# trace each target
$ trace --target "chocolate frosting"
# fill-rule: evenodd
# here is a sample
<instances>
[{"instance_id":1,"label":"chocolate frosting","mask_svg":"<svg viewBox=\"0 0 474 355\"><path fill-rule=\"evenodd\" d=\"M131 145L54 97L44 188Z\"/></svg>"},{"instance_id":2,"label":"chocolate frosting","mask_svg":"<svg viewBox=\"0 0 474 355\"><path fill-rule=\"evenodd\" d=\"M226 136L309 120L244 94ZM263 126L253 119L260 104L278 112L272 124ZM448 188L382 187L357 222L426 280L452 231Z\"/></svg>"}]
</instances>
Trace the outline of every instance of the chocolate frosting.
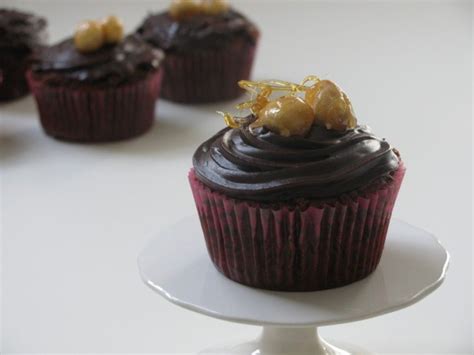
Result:
<instances>
[{"instance_id":1,"label":"chocolate frosting","mask_svg":"<svg viewBox=\"0 0 474 355\"><path fill-rule=\"evenodd\" d=\"M0 49L5 48L25 49L30 50L39 45L45 44L47 38L46 27L47 23L45 19L34 15L33 14L20 12L12 9L0 9Z\"/></svg>"},{"instance_id":2,"label":"chocolate frosting","mask_svg":"<svg viewBox=\"0 0 474 355\"><path fill-rule=\"evenodd\" d=\"M192 157L196 175L201 181L211 188L236 198L271 202L304 198L318 199L335 197L361 189L380 178L390 178L390 174L398 168L400 161L396 152L385 140L375 137L366 126L358 126L354 129L340 132L314 125L308 135L304 137L295 136L284 137L263 128L253 132L247 127L234 129L226 128L201 145Z\"/></svg>"},{"instance_id":3,"label":"chocolate frosting","mask_svg":"<svg viewBox=\"0 0 474 355\"><path fill-rule=\"evenodd\" d=\"M43 75L50 83L69 81L73 82L90 83L118 84L130 81L137 77L141 77L158 68L164 56L162 51L154 48L135 35L129 35L117 44L104 46L96 51L88 53L81 53L75 47L72 39L67 39L55 45L42 49L34 55L32 69L34 73Z\"/></svg>"},{"instance_id":4,"label":"chocolate frosting","mask_svg":"<svg viewBox=\"0 0 474 355\"><path fill-rule=\"evenodd\" d=\"M220 14L212 15L198 14L186 19L178 20L173 19L168 12L149 15L137 31L146 41L166 51L171 51L182 52L190 50L214 48L221 48L227 45L231 39L239 37L252 43L256 42L259 33L256 26L235 10L230 10Z\"/></svg>"}]
</instances>

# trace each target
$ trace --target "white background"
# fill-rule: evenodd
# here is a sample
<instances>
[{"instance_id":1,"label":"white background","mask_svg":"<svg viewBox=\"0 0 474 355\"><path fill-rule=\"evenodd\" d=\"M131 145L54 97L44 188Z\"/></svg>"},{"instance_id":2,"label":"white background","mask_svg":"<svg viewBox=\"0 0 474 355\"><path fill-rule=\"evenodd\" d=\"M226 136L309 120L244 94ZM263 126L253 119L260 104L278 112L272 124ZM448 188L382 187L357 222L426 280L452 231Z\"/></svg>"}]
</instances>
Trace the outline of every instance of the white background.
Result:
<instances>
[{"instance_id":1,"label":"white background","mask_svg":"<svg viewBox=\"0 0 474 355\"><path fill-rule=\"evenodd\" d=\"M2 251L2 353L28 352L122 352L189 353L225 341L244 340L257 336L257 327L233 324L195 314L170 304L143 285L137 273L136 256L152 233L195 211L186 177L195 147L224 124L214 110L232 108L230 103L201 106L180 106L160 101L157 108L157 122L148 134L128 142L97 145L68 144L46 137L40 129L33 100L29 97L0 107ZM408 169L394 215L436 234L452 255L452 261L445 284L431 296L410 308L378 318L345 325L323 328L322 335L357 344L382 353L472 353L472 275L471 184L472 178L471 123L471 2L386 2L234 1L235 5L258 24L263 34L254 73L256 78L276 78L299 81L307 74L314 74L337 81L351 98L360 122L369 124L378 135L385 137L400 150ZM113 13L122 17L128 30L134 29L149 10L161 10L166 4L159 1L22 1L0 0L1 4L32 10L49 18L52 42L70 35L79 21Z\"/></svg>"}]
</instances>

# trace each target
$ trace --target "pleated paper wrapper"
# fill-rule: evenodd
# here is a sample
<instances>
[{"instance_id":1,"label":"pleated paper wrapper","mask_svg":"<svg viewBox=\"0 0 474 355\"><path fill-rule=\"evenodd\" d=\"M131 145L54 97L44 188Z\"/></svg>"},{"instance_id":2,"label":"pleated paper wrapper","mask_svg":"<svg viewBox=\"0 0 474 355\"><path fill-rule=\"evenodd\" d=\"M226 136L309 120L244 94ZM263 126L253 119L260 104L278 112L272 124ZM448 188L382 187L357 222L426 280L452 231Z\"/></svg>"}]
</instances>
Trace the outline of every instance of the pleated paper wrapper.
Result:
<instances>
[{"instance_id":1,"label":"pleated paper wrapper","mask_svg":"<svg viewBox=\"0 0 474 355\"><path fill-rule=\"evenodd\" d=\"M28 94L29 90L25 75L28 67L28 57L31 53L29 51L19 50L11 50L5 49L0 51L0 102L10 101L19 98Z\"/></svg>"},{"instance_id":2,"label":"pleated paper wrapper","mask_svg":"<svg viewBox=\"0 0 474 355\"><path fill-rule=\"evenodd\" d=\"M167 53L164 62L164 76L162 92L162 97L171 101L183 103L205 103L229 100L242 96L243 90L236 84L241 80L248 80L250 77L257 45L239 39L233 43L221 49L208 49L191 51L186 53Z\"/></svg>"},{"instance_id":3,"label":"pleated paper wrapper","mask_svg":"<svg viewBox=\"0 0 474 355\"><path fill-rule=\"evenodd\" d=\"M30 88L36 100L42 127L47 134L63 140L86 142L100 142L121 140L139 135L147 131L152 125L154 121L155 104L160 92L162 77L162 69L150 73L144 78L134 82L111 87L94 87L90 84L86 86L49 85L28 71L28 77Z\"/></svg>"},{"instance_id":4,"label":"pleated paper wrapper","mask_svg":"<svg viewBox=\"0 0 474 355\"><path fill-rule=\"evenodd\" d=\"M196 178L194 170L189 172L189 179L197 208L209 255L216 268L223 274L234 281L256 288L285 291L315 291L343 286L365 278L375 270L381 258L394 204L405 172L405 167L401 164L391 180L375 190L371 189L357 197L353 196L326 202L289 203L281 202L272 205L235 199L212 190Z\"/></svg>"}]
</instances>

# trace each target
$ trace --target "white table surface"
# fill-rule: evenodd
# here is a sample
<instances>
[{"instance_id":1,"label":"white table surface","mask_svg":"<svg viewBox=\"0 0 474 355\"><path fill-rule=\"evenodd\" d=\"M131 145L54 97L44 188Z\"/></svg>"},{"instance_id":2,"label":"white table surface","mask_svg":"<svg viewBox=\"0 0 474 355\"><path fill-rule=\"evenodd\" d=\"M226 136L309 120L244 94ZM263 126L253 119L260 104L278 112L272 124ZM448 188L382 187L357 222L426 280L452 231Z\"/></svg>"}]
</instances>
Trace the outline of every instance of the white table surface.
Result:
<instances>
[{"instance_id":1,"label":"white table surface","mask_svg":"<svg viewBox=\"0 0 474 355\"><path fill-rule=\"evenodd\" d=\"M29 97L0 107L2 254L2 353L117 352L191 353L221 342L248 339L257 334L256 327L229 323L190 312L170 304L143 285L137 273L136 256L152 233L195 211L187 179L192 154L197 145L224 125L214 110L231 108L230 103L204 106L180 106L160 101L157 108L157 122L148 134L128 142L97 145L68 144L46 137L40 129L33 100ZM368 2L234 1L236 5L260 25L263 35L255 69L255 78L277 78L298 81L310 73L336 80L351 97L360 121L369 124L378 135L385 137L401 151L408 169L394 215L436 234L452 255L452 261L445 284L431 296L410 308L378 318L345 325L322 328L322 335L357 344L379 353L472 353L472 274L471 183L472 179L471 122L471 4L467 2ZM52 42L70 34L79 20L115 13L123 18L128 29L133 29L149 10L159 10L165 6L161 1L21 1L1 0L0 4L32 10L49 18ZM176 343L184 333L188 341Z\"/></svg>"}]
</instances>

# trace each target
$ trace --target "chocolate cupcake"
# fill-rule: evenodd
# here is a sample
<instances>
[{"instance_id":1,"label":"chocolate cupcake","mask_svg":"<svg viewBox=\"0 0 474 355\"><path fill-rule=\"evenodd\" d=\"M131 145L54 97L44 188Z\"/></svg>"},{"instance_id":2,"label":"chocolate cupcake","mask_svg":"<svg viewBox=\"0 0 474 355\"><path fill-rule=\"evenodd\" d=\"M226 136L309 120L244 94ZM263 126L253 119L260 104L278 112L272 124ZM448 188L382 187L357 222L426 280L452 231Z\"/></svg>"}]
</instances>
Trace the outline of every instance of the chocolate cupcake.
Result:
<instances>
[{"instance_id":1,"label":"chocolate cupcake","mask_svg":"<svg viewBox=\"0 0 474 355\"><path fill-rule=\"evenodd\" d=\"M246 117L237 118L225 113L226 122L230 125L202 144L195 152L189 178L210 257L217 269L230 279L252 287L286 291L312 291L343 286L364 278L375 270L381 257L393 207L404 175L405 169L399 153L384 140L376 137L368 127L357 124L349 99L336 85L329 81L312 77L301 85L271 81L257 83L243 82L241 86L261 91L256 100L243 104L251 108L252 114ZM267 97L273 89L289 91L288 95L275 99Z\"/></svg>"},{"instance_id":2,"label":"chocolate cupcake","mask_svg":"<svg viewBox=\"0 0 474 355\"><path fill-rule=\"evenodd\" d=\"M186 103L199 103L212 102L233 99L242 94L242 90L234 84L239 80L249 78L253 64L259 33L255 25L238 12L230 8L224 1L220 0L195 2L191 0L173 1L170 10L148 16L137 31L144 39L153 45L165 51L166 57L164 64L164 77L162 97L172 101Z\"/></svg>"},{"instance_id":3,"label":"chocolate cupcake","mask_svg":"<svg viewBox=\"0 0 474 355\"><path fill-rule=\"evenodd\" d=\"M30 86L36 99L42 125L47 134L61 139L86 142L115 141L139 135L148 130L154 121L155 102L159 95L162 75L161 64L163 52L149 45L136 35L132 35L122 38L121 24L116 18L111 17L101 24L93 21L81 25L74 38L70 38L40 51L34 58L31 70L28 75Z\"/></svg>"},{"instance_id":4,"label":"chocolate cupcake","mask_svg":"<svg viewBox=\"0 0 474 355\"><path fill-rule=\"evenodd\" d=\"M29 13L20 12L12 9L0 9L0 101L9 101L26 95L29 91L25 75L28 65L28 59L32 52L40 46L45 44L47 36L46 30L47 24L45 19Z\"/></svg>"}]
</instances>

